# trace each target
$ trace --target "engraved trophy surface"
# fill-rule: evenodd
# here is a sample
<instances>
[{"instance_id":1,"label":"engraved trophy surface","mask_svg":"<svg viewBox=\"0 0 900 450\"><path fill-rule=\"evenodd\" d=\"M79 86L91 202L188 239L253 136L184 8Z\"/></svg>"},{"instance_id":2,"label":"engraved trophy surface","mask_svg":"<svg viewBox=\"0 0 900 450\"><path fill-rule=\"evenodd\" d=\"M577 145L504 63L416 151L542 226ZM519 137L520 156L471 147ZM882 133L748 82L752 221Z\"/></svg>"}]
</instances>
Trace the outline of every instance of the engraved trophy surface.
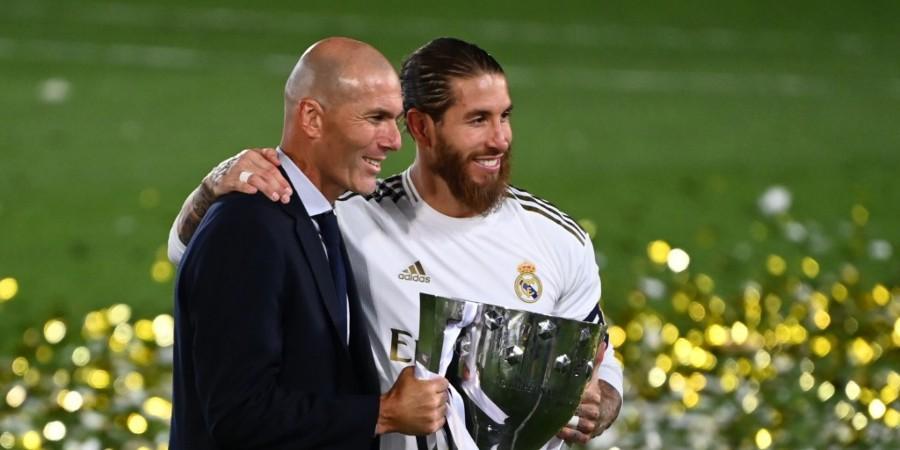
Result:
<instances>
[{"instance_id":1,"label":"engraved trophy surface","mask_svg":"<svg viewBox=\"0 0 900 450\"><path fill-rule=\"evenodd\" d=\"M480 449L514 450L535 450L548 442L567 423L574 413L587 382L591 377L598 344L606 333L606 326L473 302L421 294L419 338L416 348L416 361L430 371L436 373L448 366L446 376L463 398L465 406L465 424L469 434Z\"/></svg>"}]
</instances>

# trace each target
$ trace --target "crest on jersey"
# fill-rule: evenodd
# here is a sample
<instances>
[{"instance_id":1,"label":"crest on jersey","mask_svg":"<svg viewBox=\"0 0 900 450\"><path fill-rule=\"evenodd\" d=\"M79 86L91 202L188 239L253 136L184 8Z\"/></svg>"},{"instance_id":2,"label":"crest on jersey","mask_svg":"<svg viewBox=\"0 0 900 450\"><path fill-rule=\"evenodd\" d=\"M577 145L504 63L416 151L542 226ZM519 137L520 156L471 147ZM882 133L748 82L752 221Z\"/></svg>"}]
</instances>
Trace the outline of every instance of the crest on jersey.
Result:
<instances>
[{"instance_id":1,"label":"crest on jersey","mask_svg":"<svg viewBox=\"0 0 900 450\"><path fill-rule=\"evenodd\" d=\"M535 264L528 262L524 262L518 265L517 270L519 274L516 278L514 284L514 289L518 298L527 303L535 303L540 299L543 288L542 283L536 272L536 268Z\"/></svg>"}]
</instances>

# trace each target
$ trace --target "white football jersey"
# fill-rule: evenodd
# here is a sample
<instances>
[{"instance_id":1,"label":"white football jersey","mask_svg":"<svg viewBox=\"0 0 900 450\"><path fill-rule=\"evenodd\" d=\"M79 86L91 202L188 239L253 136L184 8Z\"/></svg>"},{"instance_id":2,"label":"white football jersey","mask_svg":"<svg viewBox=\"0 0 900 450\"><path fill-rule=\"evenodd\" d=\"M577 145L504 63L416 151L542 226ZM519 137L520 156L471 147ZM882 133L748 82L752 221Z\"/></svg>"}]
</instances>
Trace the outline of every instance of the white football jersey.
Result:
<instances>
[{"instance_id":1,"label":"white football jersey","mask_svg":"<svg viewBox=\"0 0 900 450\"><path fill-rule=\"evenodd\" d=\"M549 203L522 190L510 186L499 208L486 215L467 218L452 218L439 213L422 200L412 184L408 170L380 182L374 194L366 196L352 194L339 199L335 208L351 262L383 392L390 390L402 369L414 363L419 321L419 294L424 293L475 301L571 319L597 322L603 319L598 304L601 288L593 247L589 237L574 220ZM608 346L597 375L612 385L621 395L623 391L622 368ZM393 433L382 436L381 449L417 449L416 438ZM185 249L173 224L169 238L169 258L177 264Z\"/></svg>"},{"instance_id":2,"label":"white football jersey","mask_svg":"<svg viewBox=\"0 0 900 450\"><path fill-rule=\"evenodd\" d=\"M383 393L389 390L403 368L414 363L419 323L419 294L424 293L475 301L565 318L595 322L603 320L598 305L601 289L593 247L589 237L574 220L549 203L517 188L509 187L500 207L488 214L469 218L454 218L439 213L422 200L414 186L407 171L381 181L372 196L348 195L337 201L335 208L350 257ZM622 370L609 347L598 372L600 377L622 392ZM389 434L382 437L382 449L417 449L415 437Z\"/></svg>"}]
</instances>

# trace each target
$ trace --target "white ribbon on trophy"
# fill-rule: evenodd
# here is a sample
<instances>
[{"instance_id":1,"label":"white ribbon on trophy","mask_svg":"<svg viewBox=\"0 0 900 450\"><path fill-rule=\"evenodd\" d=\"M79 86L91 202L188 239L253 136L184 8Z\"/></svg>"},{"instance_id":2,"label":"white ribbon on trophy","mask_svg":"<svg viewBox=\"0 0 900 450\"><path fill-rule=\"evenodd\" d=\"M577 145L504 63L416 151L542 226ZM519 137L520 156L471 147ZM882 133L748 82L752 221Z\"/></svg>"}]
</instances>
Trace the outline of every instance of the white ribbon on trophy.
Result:
<instances>
[{"instance_id":1,"label":"white ribbon on trophy","mask_svg":"<svg viewBox=\"0 0 900 450\"><path fill-rule=\"evenodd\" d=\"M431 372L420 363L416 363L416 376L420 379L431 379L445 376L448 367L453 358L454 348L461 331L476 319L478 311L478 304L465 302L461 321L448 324L443 333L443 340L438 373ZM451 383L449 387L450 392L446 417L449 429L458 450L479 450L465 426L465 407L461 396ZM481 388L477 370L474 360L474 352L469 352L464 363L469 371L470 376L462 382L462 387L469 396L471 401L484 411L491 419L500 424L504 423L508 416L492 401L486 396ZM436 443L446 445L443 441L441 433L428 436L428 447L432 448Z\"/></svg>"}]
</instances>

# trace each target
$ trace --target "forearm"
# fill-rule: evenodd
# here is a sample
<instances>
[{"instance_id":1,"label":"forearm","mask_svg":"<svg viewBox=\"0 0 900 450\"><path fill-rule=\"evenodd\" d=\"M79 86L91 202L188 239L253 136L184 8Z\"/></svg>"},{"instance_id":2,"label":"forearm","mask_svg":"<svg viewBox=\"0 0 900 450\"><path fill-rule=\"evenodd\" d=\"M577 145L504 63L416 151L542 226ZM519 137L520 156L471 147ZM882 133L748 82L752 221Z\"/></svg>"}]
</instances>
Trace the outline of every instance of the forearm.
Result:
<instances>
[{"instance_id":1,"label":"forearm","mask_svg":"<svg viewBox=\"0 0 900 450\"><path fill-rule=\"evenodd\" d=\"M208 176L188 197L185 201L176 219L176 226L179 239L182 243L187 244L195 232L202 219L215 199Z\"/></svg>"},{"instance_id":2,"label":"forearm","mask_svg":"<svg viewBox=\"0 0 900 450\"><path fill-rule=\"evenodd\" d=\"M618 416L622 405L622 398L617 390L611 385L602 379L598 379L597 382L599 386L602 398L600 405L600 413L595 434L599 434L608 429Z\"/></svg>"}]
</instances>

